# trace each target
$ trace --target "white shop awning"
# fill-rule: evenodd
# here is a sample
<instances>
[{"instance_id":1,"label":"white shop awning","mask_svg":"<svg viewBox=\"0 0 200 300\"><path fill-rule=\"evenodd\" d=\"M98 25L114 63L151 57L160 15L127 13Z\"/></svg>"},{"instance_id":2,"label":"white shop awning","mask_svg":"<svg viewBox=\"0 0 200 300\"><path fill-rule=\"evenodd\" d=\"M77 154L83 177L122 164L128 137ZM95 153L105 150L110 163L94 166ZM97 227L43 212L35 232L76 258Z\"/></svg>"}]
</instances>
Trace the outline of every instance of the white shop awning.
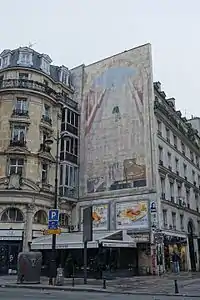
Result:
<instances>
[{"instance_id":1,"label":"white shop awning","mask_svg":"<svg viewBox=\"0 0 200 300\"><path fill-rule=\"evenodd\" d=\"M122 231L118 230L119 231L114 231L94 232L93 235L93 241L89 242L87 247L90 248L98 248L99 246L99 242L102 242L105 247L136 247L136 243L135 245L133 238L131 241L127 239L126 235L123 234ZM83 239L83 233L81 232L77 232L73 233L62 233L56 237L56 248L59 249L79 249L84 248ZM39 237L33 240L31 245L31 249L34 250L44 250L51 249L52 247L52 236L42 236L44 237Z\"/></svg>"}]
</instances>

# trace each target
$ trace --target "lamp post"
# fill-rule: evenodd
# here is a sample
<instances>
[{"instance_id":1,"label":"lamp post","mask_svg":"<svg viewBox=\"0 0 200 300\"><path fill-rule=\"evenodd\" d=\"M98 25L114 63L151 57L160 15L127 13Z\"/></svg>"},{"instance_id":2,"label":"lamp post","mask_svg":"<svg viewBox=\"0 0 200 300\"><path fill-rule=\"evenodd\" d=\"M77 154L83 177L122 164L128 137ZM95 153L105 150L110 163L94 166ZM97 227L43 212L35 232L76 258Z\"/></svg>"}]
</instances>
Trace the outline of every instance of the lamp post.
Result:
<instances>
[{"instance_id":1,"label":"lamp post","mask_svg":"<svg viewBox=\"0 0 200 300\"><path fill-rule=\"evenodd\" d=\"M59 148L60 140L63 138L65 138L65 135L61 135L58 129L57 128L57 132L56 137L50 138L45 140L44 143L45 145L49 145L49 146L53 144L53 139L55 140L56 144L56 154L55 159L56 157L55 166L55 181L54 185L55 187L54 202L53 209L58 209L58 177L59 159ZM49 281L49 285L53 285L53 279L55 279L57 274L56 261L56 234L53 234L52 237L52 247L50 263L50 270Z\"/></svg>"}]
</instances>

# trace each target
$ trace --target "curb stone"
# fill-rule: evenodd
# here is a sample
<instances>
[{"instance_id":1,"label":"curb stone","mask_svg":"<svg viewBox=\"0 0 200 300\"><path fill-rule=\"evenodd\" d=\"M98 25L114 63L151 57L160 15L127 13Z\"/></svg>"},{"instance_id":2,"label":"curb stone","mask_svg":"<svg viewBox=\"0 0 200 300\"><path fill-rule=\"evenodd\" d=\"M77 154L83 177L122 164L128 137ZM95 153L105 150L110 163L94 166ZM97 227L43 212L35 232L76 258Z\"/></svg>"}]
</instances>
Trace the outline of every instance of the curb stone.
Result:
<instances>
[{"instance_id":1,"label":"curb stone","mask_svg":"<svg viewBox=\"0 0 200 300\"><path fill-rule=\"evenodd\" d=\"M24 289L43 290L61 291L80 292L103 293L112 294L136 295L141 295L148 296L146 295L159 296L165 296L172 297L176 296L177 297L183 297L187 298L191 297L196 298L200 298L200 295L184 294L167 293L163 293L155 292L156 293L148 292L150 293L145 292L141 292L133 291L134 292L126 291L117 291L104 289L100 289L89 287L79 287L81 288L74 287L58 286L38 285L18 284L2 284L1 283L0 288L19 288Z\"/></svg>"}]
</instances>

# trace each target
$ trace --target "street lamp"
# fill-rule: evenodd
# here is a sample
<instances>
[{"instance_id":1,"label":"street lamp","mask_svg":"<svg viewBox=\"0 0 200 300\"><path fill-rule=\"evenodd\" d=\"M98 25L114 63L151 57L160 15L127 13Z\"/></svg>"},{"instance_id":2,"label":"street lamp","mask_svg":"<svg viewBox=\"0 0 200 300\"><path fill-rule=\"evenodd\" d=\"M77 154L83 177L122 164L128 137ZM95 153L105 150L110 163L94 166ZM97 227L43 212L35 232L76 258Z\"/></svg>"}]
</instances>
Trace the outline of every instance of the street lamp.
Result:
<instances>
[{"instance_id":1,"label":"street lamp","mask_svg":"<svg viewBox=\"0 0 200 300\"><path fill-rule=\"evenodd\" d=\"M53 209L57 209L58 207L58 177L59 157L59 148L60 140L64 138L66 138L69 136L66 134L60 134L59 130L57 128L57 132L56 137L49 138L44 141L44 144L49 146L53 144L55 142L52 140L55 140L56 144L56 154L55 159L56 157L55 166L55 185L54 183L55 188L54 203ZM52 237L52 249L50 263L50 268L49 285L53 285L53 279L56 278L57 273L56 262L56 234L53 234Z\"/></svg>"}]
</instances>

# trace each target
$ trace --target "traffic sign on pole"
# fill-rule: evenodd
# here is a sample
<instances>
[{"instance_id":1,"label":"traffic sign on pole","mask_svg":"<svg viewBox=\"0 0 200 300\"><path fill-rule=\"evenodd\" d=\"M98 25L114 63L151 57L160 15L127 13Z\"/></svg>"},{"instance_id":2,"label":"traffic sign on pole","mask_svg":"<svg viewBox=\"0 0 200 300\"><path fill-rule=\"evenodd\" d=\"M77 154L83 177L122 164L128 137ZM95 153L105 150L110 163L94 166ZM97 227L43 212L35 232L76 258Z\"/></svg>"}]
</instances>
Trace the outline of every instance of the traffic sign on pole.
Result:
<instances>
[{"instance_id":1,"label":"traffic sign on pole","mask_svg":"<svg viewBox=\"0 0 200 300\"><path fill-rule=\"evenodd\" d=\"M59 228L57 229L48 229L43 231L43 235L49 235L56 234L57 235L61 234L61 229Z\"/></svg>"},{"instance_id":2,"label":"traffic sign on pole","mask_svg":"<svg viewBox=\"0 0 200 300\"><path fill-rule=\"evenodd\" d=\"M48 224L48 229L53 230L58 228L59 226L59 225L58 221L49 221Z\"/></svg>"},{"instance_id":3,"label":"traffic sign on pole","mask_svg":"<svg viewBox=\"0 0 200 300\"><path fill-rule=\"evenodd\" d=\"M51 209L50 211L49 209L48 220L48 229L51 230L57 230L59 226L59 210L57 209Z\"/></svg>"},{"instance_id":4,"label":"traffic sign on pole","mask_svg":"<svg viewBox=\"0 0 200 300\"><path fill-rule=\"evenodd\" d=\"M59 221L59 210L57 209L51 209L50 211L49 209L48 220L51 221Z\"/></svg>"}]
</instances>

